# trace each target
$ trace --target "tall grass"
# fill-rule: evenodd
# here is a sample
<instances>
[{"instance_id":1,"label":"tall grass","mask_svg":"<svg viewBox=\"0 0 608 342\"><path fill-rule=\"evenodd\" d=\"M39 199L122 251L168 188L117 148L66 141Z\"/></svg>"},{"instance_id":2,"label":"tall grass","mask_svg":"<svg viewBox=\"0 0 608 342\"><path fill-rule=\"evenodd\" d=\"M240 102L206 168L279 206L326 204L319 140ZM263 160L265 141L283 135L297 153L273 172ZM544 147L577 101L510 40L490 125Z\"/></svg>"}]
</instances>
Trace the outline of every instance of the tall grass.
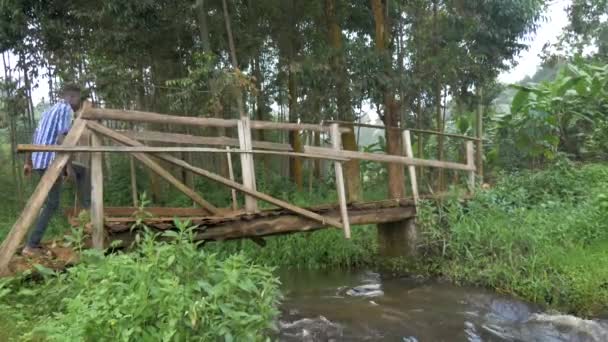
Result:
<instances>
[{"instance_id":1,"label":"tall grass","mask_svg":"<svg viewBox=\"0 0 608 342\"><path fill-rule=\"evenodd\" d=\"M426 254L439 271L454 281L489 287L533 301L580 314L592 314L601 312L608 308L608 252L603 248L608 247L608 213L606 200L608 192L608 168L604 165L589 165L578 168L566 163L539 173L522 173L511 175L504 175L494 189L483 192L465 206L450 202L437 209L427 206L421 216L421 226L425 239Z\"/></svg>"}]
</instances>

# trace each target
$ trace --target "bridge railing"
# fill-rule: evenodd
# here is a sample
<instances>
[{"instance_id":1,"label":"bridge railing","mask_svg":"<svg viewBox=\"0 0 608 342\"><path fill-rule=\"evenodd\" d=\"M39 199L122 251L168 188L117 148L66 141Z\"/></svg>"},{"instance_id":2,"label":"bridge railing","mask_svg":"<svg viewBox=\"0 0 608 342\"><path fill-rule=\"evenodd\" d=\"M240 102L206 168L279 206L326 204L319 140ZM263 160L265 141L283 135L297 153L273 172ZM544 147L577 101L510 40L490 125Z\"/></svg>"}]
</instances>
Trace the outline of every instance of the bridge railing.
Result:
<instances>
[{"instance_id":1,"label":"bridge railing","mask_svg":"<svg viewBox=\"0 0 608 342\"><path fill-rule=\"evenodd\" d=\"M418 145L418 151L415 160L412 164L416 165L419 172L424 171L422 167L441 168L457 171L467 171L467 183L469 190L473 192L476 179L475 171L481 176L482 166L482 147L483 139L466 135L405 127L389 127L382 125L378 125L334 120L330 120L326 123L338 123L347 127L353 127L354 130L363 128L379 130L391 130L400 132L405 155L410 148L410 157L414 158L414 154L412 150L412 135L415 135ZM459 157L465 160L465 163L454 162L443 159L427 159L423 157L422 141L424 135L428 135L456 139L464 142L460 148ZM412 186L413 197L418 197L417 190ZM355 137L360 135L354 132L350 132L353 136L353 140L357 140ZM430 185L429 190L433 192ZM376 159L378 162L383 160ZM470 171L474 168L473 172Z\"/></svg>"}]
</instances>

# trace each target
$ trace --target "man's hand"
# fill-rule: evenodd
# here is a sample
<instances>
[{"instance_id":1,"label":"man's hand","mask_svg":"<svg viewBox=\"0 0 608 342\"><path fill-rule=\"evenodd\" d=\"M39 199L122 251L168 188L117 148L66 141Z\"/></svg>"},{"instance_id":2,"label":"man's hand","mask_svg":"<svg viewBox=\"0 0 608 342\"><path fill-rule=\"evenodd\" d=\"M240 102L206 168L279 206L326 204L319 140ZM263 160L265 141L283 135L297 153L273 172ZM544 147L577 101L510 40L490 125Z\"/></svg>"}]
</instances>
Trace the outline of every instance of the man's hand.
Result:
<instances>
[{"instance_id":1,"label":"man's hand","mask_svg":"<svg viewBox=\"0 0 608 342\"><path fill-rule=\"evenodd\" d=\"M66 165L65 170L64 181L71 181L69 180L75 181L75 172L73 168L71 163L68 163L68 165Z\"/></svg>"},{"instance_id":2,"label":"man's hand","mask_svg":"<svg viewBox=\"0 0 608 342\"><path fill-rule=\"evenodd\" d=\"M24 176L26 177L30 177L32 173L32 164L26 162L24 165L24 170L23 168Z\"/></svg>"}]
</instances>

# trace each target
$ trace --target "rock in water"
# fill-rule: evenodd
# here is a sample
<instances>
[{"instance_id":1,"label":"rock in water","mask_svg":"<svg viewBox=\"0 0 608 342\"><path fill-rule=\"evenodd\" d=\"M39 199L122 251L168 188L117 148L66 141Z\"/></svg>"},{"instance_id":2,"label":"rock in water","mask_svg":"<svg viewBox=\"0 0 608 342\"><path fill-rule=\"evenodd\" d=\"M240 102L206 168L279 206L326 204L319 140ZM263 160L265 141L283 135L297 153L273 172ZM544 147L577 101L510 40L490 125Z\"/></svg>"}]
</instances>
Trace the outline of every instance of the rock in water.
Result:
<instances>
[{"instance_id":1,"label":"rock in water","mask_svg":"<svg viewBox=\"0 0 608 342\"><path fill-rule=\"evenodd\" d=\"M557 315L543 314L532 314L527 321L532 323L551 324L560 330L566 329L575 334L581 336L588 336L589 340L594 341L608 341L608 327L605 325L593 320L589 320L570 315L557 314Z\"/></svg>"},{"instance_id":2,"label":"rock in water","mask_svg":"<svg viewBox=\"0 0 608 342\"><path fill-rule=\"evenodd\" d=\"M376 297L384 295L384 293L381 288L381 284L368 284L364 285L358 286L348 290L346 293L347 295L355 297Z\"/></svg>"}]
</instances>

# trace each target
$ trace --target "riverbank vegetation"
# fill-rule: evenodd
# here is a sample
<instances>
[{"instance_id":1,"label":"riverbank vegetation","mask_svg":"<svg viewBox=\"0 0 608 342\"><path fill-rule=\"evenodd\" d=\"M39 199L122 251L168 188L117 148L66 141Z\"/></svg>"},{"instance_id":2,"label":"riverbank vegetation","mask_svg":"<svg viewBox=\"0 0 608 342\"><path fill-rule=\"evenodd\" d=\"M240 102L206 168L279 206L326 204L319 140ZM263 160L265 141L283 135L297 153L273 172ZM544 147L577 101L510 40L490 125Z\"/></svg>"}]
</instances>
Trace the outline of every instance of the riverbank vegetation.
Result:
<instances>
[{"instance_id":1,"label":"riverbank vegetation","mask_svg":"<svg viewBox=\"0 0 608 342\"><path fill-rule=\"evenodd\" d=\"M419 221L421 231L424 236L424 266L429 273L444 276L453 281L463 284L482 286L518 296L526 300L576 314L591 315L605 312L608 304L608 294L605 249L608 243L608 166L602 164L581 166L565 161L548 170L537 172L522 172L502 176L493 189L481 192L472 200L463 205L455 201L447 201L439 206L430 204L424 209Z\"/></svg>"},{"instance_id":2,"label":"riverbank vegetation","mask_svg":"<svg viewBox=\"0 0 608 342\"><path fill-rule=\"evenodd\" d=\"M278 313L279 282L271 269L255 265L242 254L235 253L224 258L199 248L193 240L192 230L184 223L178 223L179 231L164 234L173 242L158 242L149 234L144 234L137 248L129 254L111 254L106 256L94 250L83 251L80 263L63 273L56 273L39 266L36 273L44 278L34 281L25 277L0 281L0 305L4 314L0 320L0 339L15 339L59 341L109 340L173 340L182 341L191 340L262 341L267 334L272 333Z\"/></svg>"}]
</instances>

